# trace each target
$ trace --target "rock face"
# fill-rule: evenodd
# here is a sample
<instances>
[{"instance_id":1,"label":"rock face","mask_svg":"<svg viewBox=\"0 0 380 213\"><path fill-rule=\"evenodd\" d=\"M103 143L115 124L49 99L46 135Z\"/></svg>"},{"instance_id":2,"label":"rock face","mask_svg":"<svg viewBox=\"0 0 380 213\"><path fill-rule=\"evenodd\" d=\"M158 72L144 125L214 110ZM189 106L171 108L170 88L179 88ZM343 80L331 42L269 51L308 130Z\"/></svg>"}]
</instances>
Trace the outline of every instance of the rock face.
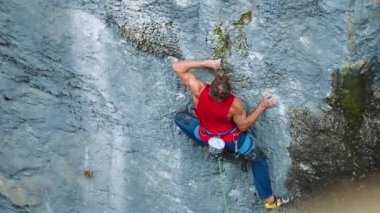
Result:
<instances>
[{"instance_id":1,"label":"rock face","mask_svg":"<svg viewBox=\"0 0 380 213\"><path fill-rule=\"evenodd\" d=\"M107 21L115 26L121 33L124 38L133 46L141 51L150 53L160 57L164 57L173 56L177 58L182 58L182 53L178 45L178 39L177 37L178 29L173 21L169 18L155 15L142 19L138 17L145 14L141 11L134 13L128 13L129 6L130 3L126 1L117 1L110 5L110 11L107 15ZM119 8L126 8L127 10L121 12ZM125 20L126 16L130 21ZM152 14L156 13L153 9ZM157 2L153 4L160 5Z\"/></svg>"},{"instance_id":2,"label":"rock face","mask_svg":"<svg viewBox=\"0 0 380 213\"><path fill-rule=\"evenodd\" d=\"M230 212L266 212L256 194L251 173L242 173L235 161L225 161L223 166L225 178L221 183L217 162L204 153L175 128L171 118L178 109L192 108L189 94L173 73L167 56L196 59L218 57L223 58L227 72L233 76L235 93L243 98L248 110L255 107L262 95L270 93L279 99L278 106L267 111L252 128L259 144L268 156L273 189L277 195L289 192L284 184L288 176L295 178L289 182L289 191L296 194L304 193L306 183L318 183L314 180L323 176L312 172L332 173L333 168L343 168L335 174L354 173L359 176L378 167L378 120L379 78L377 64L366 62L366 69L356 68L351 70L372 70L358 76L373 75L372 93L368 89L371 84L346 77L343 73L331 78L333 71L343 69L346 64L379 56L380 7L378 1L370 0L358 1L320 0L257 1L150 0L133 1L121 0L72 0L48 1L44 0L24 1L0 1L0 212L224 212L224 194ZM343 152L331 152L325 160L349 157L328 168L320 167L321 146L309 145L317 151L297 149L313 129L320 131L315 137L317 141L331 141L329 149L347 150ZM368 97L346 95L346 81L358 86L353 94L366 93ZM333 109L328 109L323 101L329 93L337 95L329 102ZM344 149L341 144L346 132L352 129L348 136L353 137ZM209 81L213 77L207 72L196 72L202 80ZM338 87L331 87L331 79L335 79ZM311 165L307 158L319 163ZM303 158L296 159L298 151Z\"/></svg>"},{"instance_id":3,"label":"rock face","mask_svg":"<svg viewBox=\"0 0 380 213\"><path fill-rule=\"evenodd\" d=\"M334 73L333 80L333 91L327 100L328 104L327 109L319 116L314 115L306 108L293 110L290 115L291 121L292 134L295 141L289 148L290 155L292 159L292 166L290 170L287 182L287 186L297 198L305 198L312 195L312 193L323 189L342 178L352 177L359 178L364 176L369 173L380 169L380 162L378 149L380 145L380 99L374 94L378 93L379 89L374 89L373 85L375 73L379 73L379 64L375 61L363 61L348 66L342 70Z\"/></svg>"}]
</instances>

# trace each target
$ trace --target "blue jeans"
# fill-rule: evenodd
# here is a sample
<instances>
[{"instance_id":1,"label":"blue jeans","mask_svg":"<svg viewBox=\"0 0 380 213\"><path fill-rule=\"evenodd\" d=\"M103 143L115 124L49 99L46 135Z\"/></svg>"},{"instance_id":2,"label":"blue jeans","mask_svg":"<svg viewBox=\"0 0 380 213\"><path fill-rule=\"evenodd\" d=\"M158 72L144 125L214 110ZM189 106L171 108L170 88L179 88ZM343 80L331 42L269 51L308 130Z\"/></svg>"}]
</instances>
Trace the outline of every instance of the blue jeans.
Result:
<instances>
[{"instance_id":1,"label":"blue jeans","mask_svg":"<svg viewBox=\"0 0 380 213\"><path fill-rule=\"evenodd\" d=\"M260 198L263 199L267 198L273 194L270 181L268 166L265 155L262 152L255 144L253 137L245 132L243 132L238 139L238 146L239 154L243 156L253 145L254 149L254 153L256 156L255 160L252 162L251 167L254 181L256 189ZM184 111L176 113L174 120L178 127L189 137L195 141L202 146L208 146L208 143L203 141L199 138L198 134L195 130L199 124L199 120L195 117L189 113ZM235 143L231 142L226 144L225 149L231 153L235 153Z\"/></svg>"}]
</instances>

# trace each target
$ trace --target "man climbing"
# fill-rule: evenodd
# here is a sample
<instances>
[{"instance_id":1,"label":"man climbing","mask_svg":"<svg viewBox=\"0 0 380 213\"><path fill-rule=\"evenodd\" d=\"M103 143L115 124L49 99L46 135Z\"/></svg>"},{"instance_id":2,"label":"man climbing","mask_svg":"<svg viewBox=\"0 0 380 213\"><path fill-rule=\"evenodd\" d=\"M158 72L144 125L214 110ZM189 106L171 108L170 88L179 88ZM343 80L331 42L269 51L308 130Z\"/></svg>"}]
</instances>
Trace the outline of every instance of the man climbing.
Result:
<instances>
[{"instance_id":1,"label":"man climbing","mask_svg":"<svg viewBox=\"0 0 380 213\"><path fill-rule=\"evenodd\" d=\"M174 121L185 134L203 146L208 146L208 140L212 137L217 136L224 140L226 150L238 156L252 160L252 170L255 184L259 197L264 200L264 206L268 209L273 209L280 206L287 201L273 194L271 186L266 158L255 143L254 138L246 131L267 108L274 106L277 100L269 96L264 97L257 106L251 113L247 114L244 108L243 100L231 94L232 89L228 77L224 75L216 75L210 86L199 79L193 74L191 69L198 68L205 68L215 70L220 67L221 60L202 60L198 61L186 60L173 63L172 67L174 71L189 90L191 91L196 117L187 112L180 112L175 115Z\"/></svg>"}]
</instances>

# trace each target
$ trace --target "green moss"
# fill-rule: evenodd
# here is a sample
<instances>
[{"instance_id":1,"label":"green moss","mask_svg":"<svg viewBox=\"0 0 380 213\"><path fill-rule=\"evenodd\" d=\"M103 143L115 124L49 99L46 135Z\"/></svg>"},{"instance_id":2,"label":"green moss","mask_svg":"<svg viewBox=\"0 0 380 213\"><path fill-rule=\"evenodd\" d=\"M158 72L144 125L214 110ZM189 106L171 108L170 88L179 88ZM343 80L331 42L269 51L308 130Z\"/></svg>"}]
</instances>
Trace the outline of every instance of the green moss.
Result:
<instances>
[{"instance_id":1,"label":"green moss","mask_svg":"<svg viewBox=\"0 0 380 213\"><path fill-rule=\"evenodd\" d=\"M346 72L348 73L343 73L343 91L341 99L341 105L343 109L346 119L352 124L362 125L363 114L365 110L365 84L364 79L359 75L361 74L357 74L350 72Z\"/></svg>"},{"instance_id":2,"label":"green moss","mask_svg":"<svg viewBox=\"0 0 380 213\"><path fill-rule=\"evenodd\" d=\"M360 127L362 123L363 119L363 113L365 112L366 98L366 90L367 86L366 84L366 80L362 74L360 74L361 66L355 65L350 65L346 67L334 77L339 79L335 81L337 85L334 85L334 93L332 97L334 97L334 105L342 110L349 127L356 129Z\"/></svg>"},{"instance_id":3,"label":"green moss","mask_svg":"<svg viewBox=\"0 0 380 213\"><path fill-rule=\"evenodd\" d=\"M227 30L220 25L215 27L212 31L213 34L216 38L214 54L214 57L222 59L227 57L229 55L232 48L233 47L239 50L241 50L247 47L245 34L242 27L246 25L252 21L252 11L248 11L244 13L243 13L237 21L233 22L233 26L235 26L235 28L231 28L231 30L235 30L237 29L238 31L237 36L236 33L232 32L231 35L235 35L231 40L230 33L225 31Z\"/></svg>"},{"instance_id":4,"label":"green moss","mask_svg":"<svg viewBox=\"0 0 380 213\"><path fill-rule=\"evenodd\" d=\"M346 145L346 153L347 159L346 163L352 166L354 171L359 172L360 168L356 168L357 162L360 162L360 156L358 156L360 149L357 142L360 141L360 131L362 128L364 118L366 111L366 107L368 103L367 99L369 94L366 88L370 88L370 83L361 72L365 64L365 61L348 65L339 72L335 73L333 77L333 83L332 106L334 111L333 115L339 116L339 111L344 117L345 123L342 127L341 143Z\"/></svg>"},{"instance_id":5,"label":"green moss","mask_svg":"<svg viewBox=\"0 0 380 213\"><path fill-rule=\"evenodd\" d=\"M214 52L214 57L217 58L223 59L224 58L229 54L231 47L231 42L229 36L221 26L217 26L217 27L213 29L213 33L217 40L216 42L216 46Z\"/></svg>"},{"instance_id":6,"label":"green moss","mask_svg":"<svg viewBox=\"0 0 380 213\"><path fill-rule=\"evenodd\" d=\"M247 11L247 12L242 14L239 20L234 22L233 25L236 26L242 26L248 24L252 21L252 11Z\"/></svg>"}]
</instances>

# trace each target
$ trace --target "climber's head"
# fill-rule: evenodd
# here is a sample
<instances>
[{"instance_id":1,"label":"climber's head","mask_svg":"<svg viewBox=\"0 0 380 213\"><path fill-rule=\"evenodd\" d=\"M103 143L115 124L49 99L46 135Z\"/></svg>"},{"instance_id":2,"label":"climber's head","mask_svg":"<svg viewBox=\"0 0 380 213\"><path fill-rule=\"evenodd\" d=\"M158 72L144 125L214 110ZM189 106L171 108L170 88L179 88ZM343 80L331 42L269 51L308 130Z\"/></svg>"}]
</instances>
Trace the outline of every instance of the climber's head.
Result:
<instances>
[{"instance_id":1,"label":"climber's head","mask_svg":"<svg viewBox=\"0 0 380 213\"><path fill-rule=\"evenodd\" d=\"M219 101L223 101L231 94L231 90L232 90L229 78L227 75L223 75L217 74L211 84L210 89L210 96L214 99Z\"/></svg>"}]
</instances>

